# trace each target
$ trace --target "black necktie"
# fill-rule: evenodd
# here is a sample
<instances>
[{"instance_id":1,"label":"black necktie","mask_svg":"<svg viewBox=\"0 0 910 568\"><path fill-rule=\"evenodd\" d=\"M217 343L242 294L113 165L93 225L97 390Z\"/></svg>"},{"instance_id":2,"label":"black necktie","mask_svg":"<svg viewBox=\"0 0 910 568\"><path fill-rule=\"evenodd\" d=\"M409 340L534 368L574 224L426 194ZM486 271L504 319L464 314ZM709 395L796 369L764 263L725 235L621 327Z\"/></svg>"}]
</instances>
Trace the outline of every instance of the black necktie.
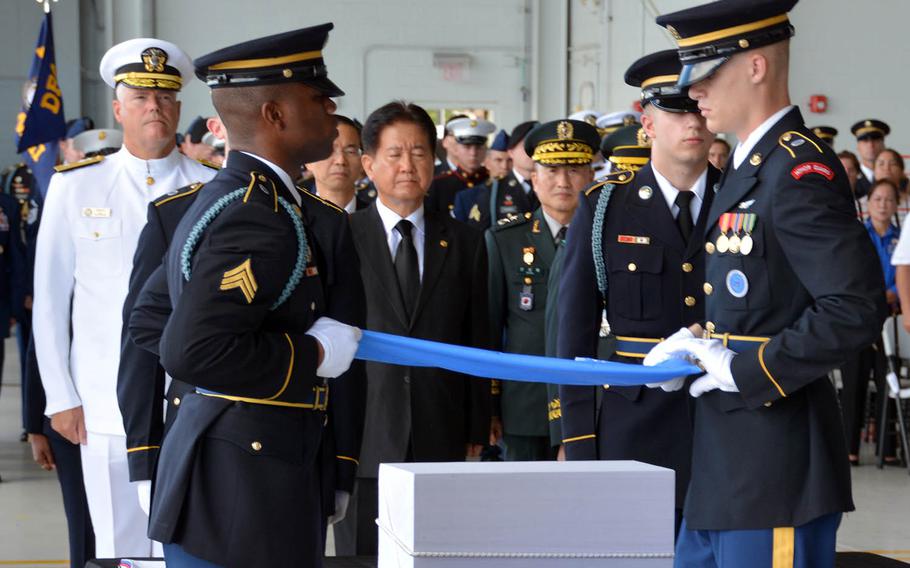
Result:
<instances>
[{"instance_id":1,"label":"black necktie","mask_svg":"<svg viewBox=\"0 0 910 568\"><path fill-rule=\"evenodd\" d=\"M412 316L418 297L420 286L420 279L417 252L414 244L412 232L413 224L405 218L397 223L395 228L402 237L397 247L394 265L402 298L408 317Z\"/></svg>"},{"instance_id":2,"label":"black necktie","mask_svg":"<svg viewBox=\"0 0 910 568\"><path fill-rule=\"evenodd\" d=\"M680 209L676 219L679 230L685 241L688 242L694 226L690 206L694 193L690 191L680 191L675 200L675 205Z\"/></svg>"},{"instance_id":3,"label":"black necktie","mask_svg":"<svg viewBox=\"0 0 910 568\"><path fill-rule=\"evenodd\" d=\"M566 226L562 226L558 231L555 238L555 243L557 247L561 246L565 243L567 228Z\"/></svg>"}]
</instances>

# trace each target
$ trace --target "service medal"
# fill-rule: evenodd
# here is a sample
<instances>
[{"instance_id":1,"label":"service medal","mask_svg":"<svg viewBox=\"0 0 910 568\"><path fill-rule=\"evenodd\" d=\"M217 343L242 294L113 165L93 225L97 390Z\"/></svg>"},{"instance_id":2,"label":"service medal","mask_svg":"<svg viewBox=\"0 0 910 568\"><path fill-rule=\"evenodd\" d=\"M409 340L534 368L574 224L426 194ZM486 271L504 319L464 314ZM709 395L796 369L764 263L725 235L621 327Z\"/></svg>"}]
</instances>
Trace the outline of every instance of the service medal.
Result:
<instances>
[{"instance_id":1,"label":"service medal","mask_svg":"<svg viewBox=\"0 0 910 568\"><path fill-rule=\"evenodd\" d=\"M735 234L729 238L728 248L731 253L735 254L739 253L740 249L741 241L740 237Z\"/></svg>"},{"instance_id":2,"label":"service medal","mask_svg":"<svg viewBox=\"0 0 910 568\"><path fill-rule=\"evenodd\" d=\"M720 253L726 253L729 249L730 241L726 234L727 230L730 228L731 220L731 214L725 213L720 216L718 224L722 234L716 239L716 250Z\"/></svg>"},{"instance_id":3,"label":"service medal","mask_svg":"<svg viewBox=\"0 0 910 568\"><path fill-rule=\"evenodd\" d=\"M751 235L747 234L742 238L740 245L740 253L744 255L749 255L753 248L754 244Z\"/></svg>"},{"instance_id":4,"label":"service medal","mask_svg":"<svg viewBox=\"0 0 910 568\"><path fill-rule=\"evenodd\" d=\"M754 229L757 219L757 215L753 214L745 214L744 223L743 227L746 233L740 245L740 252L744 255L749 255L753 249L754 243L751 233Z\"/></svg>"}]
</instances>

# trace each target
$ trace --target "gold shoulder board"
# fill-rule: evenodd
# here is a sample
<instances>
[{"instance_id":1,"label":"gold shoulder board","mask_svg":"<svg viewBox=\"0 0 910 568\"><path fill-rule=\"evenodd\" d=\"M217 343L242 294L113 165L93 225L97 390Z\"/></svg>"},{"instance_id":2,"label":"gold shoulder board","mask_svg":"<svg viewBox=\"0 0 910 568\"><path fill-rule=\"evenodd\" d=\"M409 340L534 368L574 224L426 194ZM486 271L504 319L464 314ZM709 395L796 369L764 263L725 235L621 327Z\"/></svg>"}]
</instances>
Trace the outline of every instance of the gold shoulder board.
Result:
<instances>
[{"instance_id":1,"label":"gold shoulder board","mask_svg":"<svg viewBox=\"0 0 910 568\"><path fill-rule=\"evenodd\" d=\"M189 186L168 193L154 201L155 206L159 207L169 202L192 195L199 191L204 185L202 182L197 182Z\"/></svg>"},{"instance_id":2,"label":"gold shoulder board","mask_svg":"<svg viewBox=\"0 0 910 568\"><path fill-rule=\"evenodd\" d=\"M102 155L98 155L91 158L72 163L59 165L54 168L56 172L64 172L99 163L103 161L105 157Z\"/></svg>"}]
</instances>

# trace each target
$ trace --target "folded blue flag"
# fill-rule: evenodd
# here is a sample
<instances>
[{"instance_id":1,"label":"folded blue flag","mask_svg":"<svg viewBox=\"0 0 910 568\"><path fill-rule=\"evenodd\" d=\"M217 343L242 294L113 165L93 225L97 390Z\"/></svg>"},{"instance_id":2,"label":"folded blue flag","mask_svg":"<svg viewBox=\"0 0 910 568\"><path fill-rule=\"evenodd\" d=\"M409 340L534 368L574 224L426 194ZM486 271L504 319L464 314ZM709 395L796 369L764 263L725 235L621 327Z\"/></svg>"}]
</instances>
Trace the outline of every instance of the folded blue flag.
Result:
<instances>
[{"instance_id":1,"label":"folded blue flag","mask_svg":"<svg viewBox=\"0 0 910 568\"><path fill-rule=\"evenodd\" d=\"M635 386L666 381L681 376L703 373L698 367L679 359L674 359L653 367L615 362L594 360L575 360L498 352L364 330L355 358L367 361L417 367L436 367L480 377L518 381L570 385L590 385Z\"/></svg>"}]
</instances>

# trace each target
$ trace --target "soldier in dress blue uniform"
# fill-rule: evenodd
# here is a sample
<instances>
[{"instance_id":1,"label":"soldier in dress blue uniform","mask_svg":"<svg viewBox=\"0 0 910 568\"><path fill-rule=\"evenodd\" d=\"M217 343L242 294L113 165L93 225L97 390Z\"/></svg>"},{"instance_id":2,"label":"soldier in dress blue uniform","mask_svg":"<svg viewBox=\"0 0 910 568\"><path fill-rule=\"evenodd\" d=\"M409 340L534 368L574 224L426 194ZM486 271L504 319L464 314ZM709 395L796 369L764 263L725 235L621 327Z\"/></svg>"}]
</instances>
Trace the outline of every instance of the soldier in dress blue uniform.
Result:
<instances>
[{"instance_id":1,"label":"soldier in dress blue uniform","mask_svg":"<svg viewBox=\"0 0 910 568\"><path fill-rule=\"evenodd\" d=\"M484 231L497 221L513 215L521 215L535 210L539 204L530 179L533 170L534 162L526 152L524 146L525 139L531 130L540 124L536 121L528 121L520 124L514 128L508 138L507 151L512 162L511 171L502 179L489 180L484 184L459 192L456 196L453 214L455 218ZM494 219L489 212L495 209L496 213Z\"/></svg>"},{"instance_id":2,"label":"soldier in dress blue uniform","mask_svg":"<svg viewBox=\"0 0 910 568\"><path fill-rule=\"evenodd\" d=\"M192 384L197 392L186 395L176 419L162 444L155 480L149 535L164 543L168 566L266 567L286 563L320 567L324 542L319 467L329 380L347 371L356 350L364 315L363 291L347 218L342 210L310 193L295 190L291 176L304 163L327 158L337 133L332 98L344 94L328 77L322 53L332 23L236 44L195 60L196 74L213 89L213 102L226 127L231 147L226 167L201 189L176 229L164 263L147 281L131 317L130 333L137 344L159 354L163 368L176 379Z\"/></svg>"},{"instance_id":3,"label":"soldier in dress blue uniform","mask_svg":"<svg viewBox=\"0 0 910 568\"><path fill-rule=\"evenodd\" d=\"M865 119L857 122L851 127L851 133L855 136L857 143L857 154L860 160L860 173L855 188L856 198L867 196L874 180L874 162L879 153L886 148L885 138L890 134L890 125L878 119Z\"/></svg>"},{"instance_id":4,"label":"soldier in dress blue uniform","mask_svg":"<svg viewBox=\"0 0 910 568\"><path fill-rule=\"evenodd\" d=\"M455 162L456 168L435 178L428 191L425 202L426 209L430 211L439 211L451 214L454 208L455 200L458 193L484 183L488 180L489 174L483 164L487 147L487 137L497 129L494 123L482 119L463 118L449 121L446 127L447 131L451 131L454 141L448 148L448 159Z\"/></svg>"},{"instance_id":5,"label":"soldier in dress blue uniform","mask_svg":"<svg viewBox=\"0 0 910 568\"><path fill-rule=\"evenodd\" d=\"M489 262L491 333L498 349L508 352L535 355L545 355L545 315L547 310L549 274L555 257L562 244L582 191L593 180L592 157L598 150L600 139L595 127L586 122L566 119L540 125L529 133L524 144L535 163L532 178L541 206L534 211L500 220L485 236ZM503 380L494 395L494 414L501 418L507 461L551 460L557 456L549 438L547 385Z\"/></svg>"},{"instance_id":6,"label":"soldier in dress blue uniform","mask_svg":"<svg viewBox=\"0 0 910 568\"><path fill-rule=\"evenodd\" d=\"M626 71L626 83L641 88L642 130L652 142L650 162L636 172L618 170L588 189L569 231L559 299L558 356L568 358L587 356L639 364L651 347L683 325L701 321L703 313L704 252L698 235L703 231L720 172L708 164L707 155L713 137L688 94L676 85L681 66L675 50L666 50L640 58ZM655 391L642 387L617 387L605 385L601 388L560 386L562 425L566 457L571 460L604 459L631 459L670 468L676 471L677 528L681 520L681 511L689 476L691 447L691 416L688 394ZM625 151L622 144L612 147L612 153Z\"/></svg>"},{"instance_id":7,"label":"soldier in dress blue uniform","mask_svg":"<svg viewBox=\"0 0 910 568\"><path fill-rule=\"evenodd\" d=\"M616 129L601 141L600 152L614 172L637 172L646 164L650 157L651 150L650 143L638 123ZM559 289L566 248L563 243L558 249L550 268L547 286L547 298L545 320L546 356L556 357L558 352L558 308ZM562 413L558 385L551 384L547 386L548 398L548 413L550 442L552 447L559 448L560 460L565 456L561 421ZM596 183L604 180L599 178Z\"/></svg>"},{"instance_id":8,"label":"soldier in dress blue uniform","mask_svg":"<svg viewBox=\"0 0 910 568\"><path fill-rule=\"evenodd\" d=\"M720 1L661 16L656 20L676 38L683 67L678 84L697 102L711 132L732 132L741 141L728 164L705 225L705 321L702 338L692 337L702 329L682 329L650 352L645 364L655 364L671 356L692 358L706 371L687 388L695 403L692 471L674 565L702 567L834 566L835 534L843 512L853 510L846 445L835 390L826 374L879 336L886 313L884 287L877 255L855 216L845 172L833 150L806 128L788 93L789 40L795 31L787 16L797 0L762 0L749 2ZM661 384L665 391L683 387L683 378Z\"/></svg>"}]
</instances>

